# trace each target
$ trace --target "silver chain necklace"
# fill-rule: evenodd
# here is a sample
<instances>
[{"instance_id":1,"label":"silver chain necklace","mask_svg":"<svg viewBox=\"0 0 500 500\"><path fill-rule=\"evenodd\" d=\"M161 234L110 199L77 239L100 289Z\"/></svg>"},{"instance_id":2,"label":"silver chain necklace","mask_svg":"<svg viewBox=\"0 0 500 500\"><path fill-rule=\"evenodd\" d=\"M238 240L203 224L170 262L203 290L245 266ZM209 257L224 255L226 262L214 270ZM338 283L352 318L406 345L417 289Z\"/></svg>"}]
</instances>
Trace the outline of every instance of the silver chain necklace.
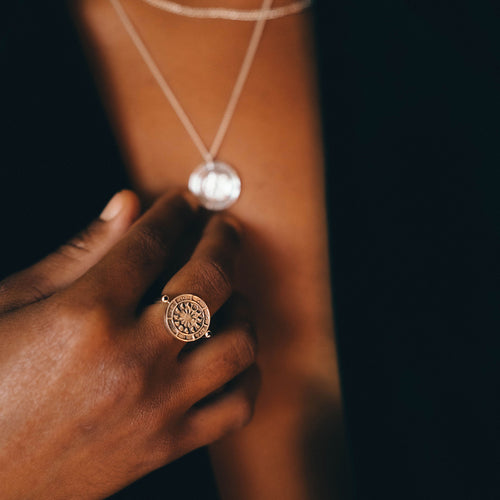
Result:
<instances>
[{"instance_id":1,"label":"silver chain necklace","mask_svg":"<svg viewBox=\"0 0 500 500\"><path fill-rule=\"evenodd\" d=\"M241 21L256 21L263 17L267 20L275 19L299 12L311 6L312 0L297 0L287 5L273 8L263 11L260 9L231 9L219 7L209 7L201 8L186 6L170 0L141 0L152 6L173 14L202 19L221 19Z\"/></svg>"},{"instance_id":2,"label":"silver chain necklace","mask_svg":"<svg viewBox=\"0 0 500 500\"><path fill-rule=\"evenodd\" d=\"M196 195L205 208L216 211L226 209L239 199L241 191L241 180L235 170L227 163L217 160L217 155L227 131L229 125L249 72L262 35L266 20L266 15L270 10L273 0L264 0L260 10L261 16L257 20L245 55L231 95L214 139L210 148L206 146L172 90L166 81L150 53L121 4L120 0L109 0L141 56L147 66L204 160L204 163L195 168L189 179L188 186L191 192Z\"/></svg>"}]
</instances>

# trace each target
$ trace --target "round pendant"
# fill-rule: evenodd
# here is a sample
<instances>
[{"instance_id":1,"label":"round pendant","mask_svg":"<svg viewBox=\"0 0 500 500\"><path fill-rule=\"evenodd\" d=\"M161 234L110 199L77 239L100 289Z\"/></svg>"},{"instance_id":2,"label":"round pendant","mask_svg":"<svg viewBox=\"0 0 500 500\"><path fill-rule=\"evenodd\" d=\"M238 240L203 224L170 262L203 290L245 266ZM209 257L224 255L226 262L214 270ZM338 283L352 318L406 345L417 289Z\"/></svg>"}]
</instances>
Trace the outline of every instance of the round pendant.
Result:
<instances>
[{"instance_id":1,"label":"round pendant","mask_svg":"<svg viewBox=\"0 0 500 500\"><path fill-rule=\"evenodd\" d=\"M209 310L205 302L200 298L195 295L189 294L185 294L175 297L172 301L168 301L165 313L165 324L168 330L178 339L185 342L189 342L197 340L204 336L209 336L210 314Z\"/></svg>"},{"instance_id":2,"label":"round pendant","mask_svg":"<svg viewBox=\"0 0 500 500\"><path fill-rule=\"evenodd\" d=\"M203 164L197 167L190 175L188 186L190 191L197 196L201 204L209 210L216 211L224 210L229 207L239 198L241 191L241 181L238 175L232 167L225 163L220 161L216 161Z\"/></svg>"}]
</instances>

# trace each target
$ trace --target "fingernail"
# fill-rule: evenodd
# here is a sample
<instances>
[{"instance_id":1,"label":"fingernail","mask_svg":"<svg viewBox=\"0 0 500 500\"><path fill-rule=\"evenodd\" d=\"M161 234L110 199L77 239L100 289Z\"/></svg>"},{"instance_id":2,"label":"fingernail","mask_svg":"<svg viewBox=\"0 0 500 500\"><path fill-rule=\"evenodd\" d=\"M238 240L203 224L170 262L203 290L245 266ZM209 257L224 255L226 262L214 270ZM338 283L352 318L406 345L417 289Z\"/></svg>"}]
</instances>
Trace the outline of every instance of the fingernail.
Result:
<instances>
[{"instance_id":1,"label":"fingernail","mask_svg":"<svg viewBox=\"0 0 500 500\"><path fill-rule=\"evenodd\" d=\"M123 198L120 191L113 196L104 209L100 215L100 219L104 221L110 221L118 215L122 209L123 205Z\"/></svg>"}]
</instances>

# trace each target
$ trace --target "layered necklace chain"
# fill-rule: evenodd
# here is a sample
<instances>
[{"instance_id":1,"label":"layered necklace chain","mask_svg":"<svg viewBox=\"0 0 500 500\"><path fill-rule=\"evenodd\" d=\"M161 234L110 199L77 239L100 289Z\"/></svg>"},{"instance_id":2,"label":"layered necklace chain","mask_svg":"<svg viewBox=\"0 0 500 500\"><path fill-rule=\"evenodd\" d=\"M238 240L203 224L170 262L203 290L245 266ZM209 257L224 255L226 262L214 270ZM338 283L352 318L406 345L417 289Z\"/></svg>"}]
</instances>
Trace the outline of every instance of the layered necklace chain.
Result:
<instances>
[{"instance_id":1,"label":"layered necklace chain","mask_svg":"<svg viewBox=\"0 0 500 500\"><path fill-rule=\"evenodd\" d=\"M196 8L180 4L170 0L141 0L152 6L171 13L201 19L220 19L240 21L256 21L262 18L268 20L275 19L300 12L311 5L312 0L298 0L287 5L273 8L268 8L267 10L257 9L232 9L217 7Z\"/></svg>"},{"instance_id":2,"label":"layered necklace chain","mask_svg":"<svg viewBox=\"0 0 500 500\"><path fill-rule=\"evenodd\" d=\"M230 11L241 14L257 12L256 22L244 57L229 100L211 146L207 147L164 77L119 0L109 0L123 25L142 58L194 144L205 162L199 166L191 173L188 184L190 191L194 193L205 207L210 210L222 210L228 208L238 199L241 192L241 181L236 171L226 163L217 160L217 156L225 136L254 59L264 28L266 21L275 9L271 9L273 0L263 0L260 11ZM179 5L165 0L142 0L151 4L157 3L160 8L167 6ZM301 2L301 10L309 6L310 2ZM184 6L179 6L182 10L177 14L184 14L185 9L192 9ZM299 11L289 10L284 15L292 14ZM214 11L213 7L197 11ZM214 18L209 16L203 16L207 18ZM296 4L290 4L289 8Z\"/></svg>"}]
</instances>

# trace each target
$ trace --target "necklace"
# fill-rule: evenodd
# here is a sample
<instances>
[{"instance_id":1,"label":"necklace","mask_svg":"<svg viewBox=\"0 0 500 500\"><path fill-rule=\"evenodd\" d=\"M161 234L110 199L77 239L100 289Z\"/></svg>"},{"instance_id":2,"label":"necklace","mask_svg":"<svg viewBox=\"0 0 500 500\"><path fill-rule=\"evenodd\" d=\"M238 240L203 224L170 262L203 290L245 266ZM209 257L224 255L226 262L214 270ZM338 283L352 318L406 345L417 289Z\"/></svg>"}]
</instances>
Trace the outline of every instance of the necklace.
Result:
<instances>
[{"instance_id":1,"label":"necklace","mask_svg":"<svg viewBox=\"0 0 500 500\"><path fill-rule=\"evenodd\" d=\"M266 10L258 9L253 10L239 9L231 9L216 7L197 8L183 5L170 0L141 0L152 6L171 13L189 17L207 19L220 19L244 21L256 21L263 17L267 20L274 19L300 12L311 5L312 0L298 0L287 5Z\"/></svg>"},{"instance_id":2,"label":"necklace","mask_svg":"<svg viewBox=\"0 0 500 500\"><path fill-rule=\"evenodd\" d=\"M160 71L158 67L121 4L119 0L109 0L114 8L124 27L159 86L165 96L171 105L205 162L197 167L191 174L188 183L189 190L198 197L201 204L207 209L216 211L225 209L232 205L239 197L241 192L241 182L240 178L234 169L226 163L216 159L219 150L229 125L246 80L262 35L266 19L262 17L258 19L254 29L230 98L211 147L208 149ZM264 0L260 12L266 12L274 0Z\"/></svg>"}]
</instances>

